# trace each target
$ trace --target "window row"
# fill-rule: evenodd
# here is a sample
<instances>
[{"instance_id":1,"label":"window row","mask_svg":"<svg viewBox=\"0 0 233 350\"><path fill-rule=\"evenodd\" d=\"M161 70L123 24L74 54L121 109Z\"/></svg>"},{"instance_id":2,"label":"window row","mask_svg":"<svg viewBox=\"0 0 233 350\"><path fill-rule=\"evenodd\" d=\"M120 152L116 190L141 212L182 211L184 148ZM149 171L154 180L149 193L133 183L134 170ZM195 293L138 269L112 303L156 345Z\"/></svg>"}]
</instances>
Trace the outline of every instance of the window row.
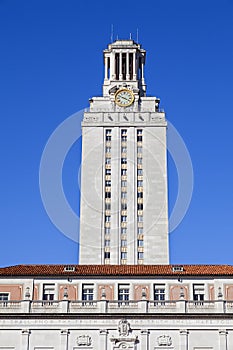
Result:
<instances>
[{"instance_id":1,"label":"window row","mask_svg":"<svg viewBox=\"0 0 233 350\"><path fill-rule=\"evenodd\" d=\"M105 140L107 141L111 141L112 139L112 134L111 129L106 129L105 136ZM121 132L121 141L123 141L123 142L127 141L127 131L126 129L122 129ZM143 130L139 129L137 131L137 142L142 142L142 131Z\"/></svg>"},{"instance_id":2,"label":"window row","mask_svg":"<svg viewBox=\"0 0 233 350\"><path fill-rule=\"evenodd\" d=\"M147 288L142 288L142 292L144 290L144 296L148 299L153 300L157 302L163 302L167 299L171 299L178 300L180 297L180 293L184 292L184 298L188 299L188 294L192 301L193 300L198 303L202 303L204 300L208 300L210 296L206 294L208 294L206 287L204 283L195 283L190 286L191 288L190 293L188 293L188 288L182 287L182 283L178 288L175 284L173 289L171 286L171 281L168 285L161 283L152 284L151 288L153 287L153 295L151 290L147 296L145 291L149 286ZM94 283L83 283L81 287L81 297L83 301L94 300L94 294L96 299L98 298L97 294L99 289ZM48 301L52 301L57 299L59 294L57 286L53 283L46 283L42 285L42 300ZM131 294L131 299L134 294L132 285L127 283L123 284L117 284L118 292L118 300L130 300L130 296ZM0 292L0 303L2 304L10 299L10 292ZM122 260L127 260L127 252L121 252L120 256ZM64 286L64 296L69 297L68 292L67 286ZM110 259L110 252L105 252L105 259ZM143 252L138 252L138 259L143 259ZM122 244L125 246L126 242ZM140 295L137 296L140 298Z\"/></svg>"}]
</instances>

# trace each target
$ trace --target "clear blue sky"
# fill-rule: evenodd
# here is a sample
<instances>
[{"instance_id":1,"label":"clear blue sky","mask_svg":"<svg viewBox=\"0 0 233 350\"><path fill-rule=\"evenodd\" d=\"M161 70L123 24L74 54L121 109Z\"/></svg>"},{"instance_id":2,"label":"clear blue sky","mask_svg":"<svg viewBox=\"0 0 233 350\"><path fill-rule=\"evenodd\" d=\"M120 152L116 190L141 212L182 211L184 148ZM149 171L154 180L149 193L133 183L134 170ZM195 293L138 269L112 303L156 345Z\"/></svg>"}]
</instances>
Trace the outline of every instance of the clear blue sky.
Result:
<instances>
[{"instance_id":1,"label":"clear blue sky","mask_svg":"<svg viewBox=\"0 0 233 350\"><path fill-rule=\"evenodd\" d=\"M170 238L170 251L171 263L212 264L233 264L232 246L233 242L233 163L232 159L233 143L232 131L233 125L233 2L229 0L181 0L115 1L110 5L109 1L47 0L0 0L0 40L1 46L0 67L1 165L1 205L0 226L1 232L0 265L27 264L77 263L77 245L57 231L49 219L41 202L38 177L40 158L47 140L55 128L70 115L87 106L89 98L100 94L103 77L103 66L102 51L110 41L110 24L114 23L114 37L128 39L130 31L136 40L136 29L139 28L139 40L147 51L146 74L148 93L160 97L168 118L183 137L192 158L195 179L193 198L186 217ZM80 159L80 145L76 144L71 150L64 166L64 186L68 200L75 211L78 205L77 171ZM170 211L173 205L177 189L177 177L173 163L169 159Z\"/></svg>"}]
</instances>

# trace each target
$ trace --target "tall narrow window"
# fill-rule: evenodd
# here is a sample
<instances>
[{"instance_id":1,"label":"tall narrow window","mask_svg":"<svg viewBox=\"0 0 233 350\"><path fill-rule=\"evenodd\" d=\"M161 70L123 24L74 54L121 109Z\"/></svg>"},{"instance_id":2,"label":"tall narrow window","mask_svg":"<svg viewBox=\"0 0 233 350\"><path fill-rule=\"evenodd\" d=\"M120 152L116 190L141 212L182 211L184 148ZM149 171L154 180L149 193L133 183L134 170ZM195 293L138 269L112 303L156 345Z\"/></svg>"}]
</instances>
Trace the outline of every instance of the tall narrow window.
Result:
<instances>
[{"instance_id":1,"label":"tall narrow window","mask_svg":"<svg viewBox=\"0 0 233 350\"><path fill-rule=\"evenodd\" d=\"M1 301L5 301L9 300L9 293L0 293L0 303Z\"/></svg>"},{"instance_id":2,"label":"tall narrow window","mask_svg":"<svg viewBox=\"0 0 233 350\"><path fill-rule=\"evenodd\" d=\"M55 284L44 284L43 287L43 300L49 301L54 300L55 290Z\"/></svg>"},{"instance_id":3,"label":"tall narrow window","mask_svg":"<svg viewBox=\"0 0 233 350\"><path fill-rule=\"evenodd\" d=\"M121 131L121 141L123 142L127 141L127 130L123 129Z\"/></svg>"},{"instance_id":4,"label":"tall narrow window","mask_svg":"<svg viewBox=\"0 0 233 350\"><path fill-rule=\"evenodd\" d=\"M9 300L9 293L0 293L0 306L5 307L9 306L8 305L7 301Z\"/></svg>"},{"instance_id":5,"label":"tall narrow window","mask_svg":"<svg viewBox=\"0 0 233 350\"><path fill-rule=\"evenodd\" d=\"M165 300L165 285L163 284L161 285L154 285L154 300L157 302L164 302Z\"/></svg>"},{"instance_id":6,"label":"tall narrow window","mask_svg":"<svg viewBox=\"0 0 233 350\"><path fill-rule=\"evenodd\" d=\"M93 284L87 284L82 286L82 300L85 301L93 301L94 293L94 288Z\"/></svg>"},{"instance_id":7,"label":"tall narrow window","mask_svg":"<svg viewBox=\"0 0 233 350\"><path fill-rule=\"evenodd\" d=\"M204 284L194 284L193 287L193 297L194 301L195 301L199 302L196 304L202 304L202 303L204 299Z\"/></svg>"},{"instance_id":8,"label":"tall narrow window","mask_svg":"<svg viewBox=\"0 0 233 350\"><path fill-rule=\"evenodd\" d=\"M106 141L111 141L111 131L112 130L108 129L106 131Z\"/></svg>"},{"instance_id":9,"label":"tall narrow window","mask_svg":"<svg viewBox=\"0 0 233 350\"><path fill-rule=\"evenodd\" d=\"M138 129L140 130L137 130L137 142L142 142L142 130Z\"/></svg>"},{"instance_id":10,"label":"tall narrow window","mask_svg":"<svg viewBox=\"0 0 233 350\"><path fill-rule=\"evenodd\" d=\"M127 303L129 300L129 285L127 284L123 284L118 286L118 300L123 304L129 304Z\"/></svg>"}]
</instances>

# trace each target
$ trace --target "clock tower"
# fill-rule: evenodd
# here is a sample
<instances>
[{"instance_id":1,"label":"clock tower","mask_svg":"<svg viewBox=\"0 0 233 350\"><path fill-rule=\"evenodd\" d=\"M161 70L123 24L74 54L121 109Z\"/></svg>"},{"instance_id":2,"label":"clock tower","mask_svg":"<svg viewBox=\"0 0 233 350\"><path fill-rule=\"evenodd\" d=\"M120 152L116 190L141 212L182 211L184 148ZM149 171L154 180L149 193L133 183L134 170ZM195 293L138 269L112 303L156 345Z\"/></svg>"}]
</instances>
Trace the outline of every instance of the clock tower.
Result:
<instances>
[{"instance_id":1,"label":"clock tower","mask_svg":"<svg viewBox=\"0 0 233 350\"><path fill-rule=\"evenodd\" d=\"M147 97L144 70L146 52L140 45L132 40L118 40L108 45L104 53L104 62L105 70L102 96L90 98L90 110L84 113L82 125L82 156L81 179L81 200L80 249L79 260L80 264L125 264L129 265L146 264L169 264L168 241L167 177L166 142L166 125L165 114L159 110L159 99L155 97Z\"/></svg>"}]
</instances>

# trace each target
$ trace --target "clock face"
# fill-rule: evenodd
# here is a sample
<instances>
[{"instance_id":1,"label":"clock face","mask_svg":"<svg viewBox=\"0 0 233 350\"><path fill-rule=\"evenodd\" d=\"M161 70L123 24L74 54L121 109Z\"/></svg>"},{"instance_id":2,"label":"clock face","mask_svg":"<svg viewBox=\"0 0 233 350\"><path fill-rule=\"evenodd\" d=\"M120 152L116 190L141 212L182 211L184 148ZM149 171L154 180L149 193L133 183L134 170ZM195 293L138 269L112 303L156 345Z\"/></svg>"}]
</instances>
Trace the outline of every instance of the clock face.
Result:
<instances>
[{"instance_id":1,"label":"clock face","mask_svg":"<svg viewBox=\"0 0 233 350\"><path fill-rule=\"evenodd\" d=\"M122 107L126 107L131 105L132 104L134 100L134 96L132 92L130 90L126 89L120 89L115 95L115 100L116 104L117 104Z\"/></svg>"}]
</instances>

